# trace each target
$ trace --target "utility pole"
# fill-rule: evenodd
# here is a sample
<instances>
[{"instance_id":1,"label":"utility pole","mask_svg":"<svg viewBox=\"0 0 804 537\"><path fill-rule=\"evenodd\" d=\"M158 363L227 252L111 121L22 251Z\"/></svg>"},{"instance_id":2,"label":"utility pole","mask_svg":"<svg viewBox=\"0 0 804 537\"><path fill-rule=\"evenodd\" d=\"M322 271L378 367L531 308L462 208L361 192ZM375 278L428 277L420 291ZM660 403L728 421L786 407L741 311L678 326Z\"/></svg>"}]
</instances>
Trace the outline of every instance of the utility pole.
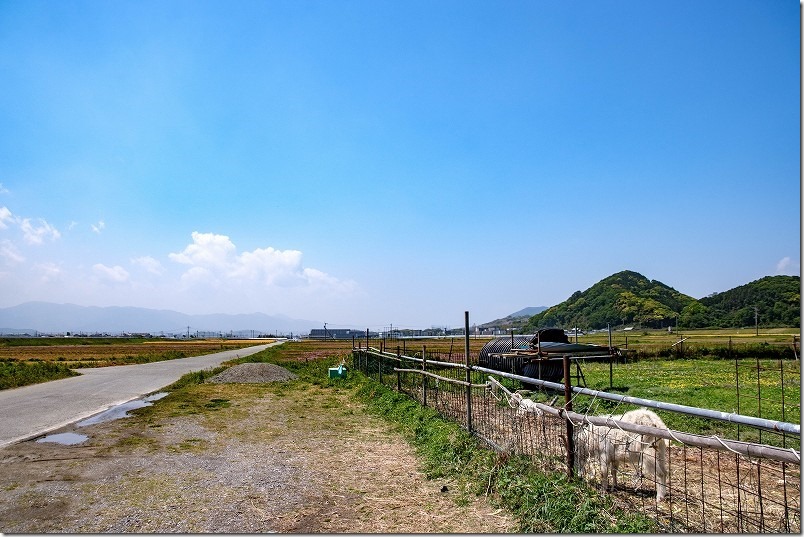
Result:
<instances>
[{"instance_id":1,"label":"utility pole","mask_svg":"<svg viewBox=\"0 0 804 537\"><path fill-rule=\"evenodd\" d=\"M755 316L755 322L756 336L758 336L758 306L754 306Z\"/></svg>"}]
</instances>

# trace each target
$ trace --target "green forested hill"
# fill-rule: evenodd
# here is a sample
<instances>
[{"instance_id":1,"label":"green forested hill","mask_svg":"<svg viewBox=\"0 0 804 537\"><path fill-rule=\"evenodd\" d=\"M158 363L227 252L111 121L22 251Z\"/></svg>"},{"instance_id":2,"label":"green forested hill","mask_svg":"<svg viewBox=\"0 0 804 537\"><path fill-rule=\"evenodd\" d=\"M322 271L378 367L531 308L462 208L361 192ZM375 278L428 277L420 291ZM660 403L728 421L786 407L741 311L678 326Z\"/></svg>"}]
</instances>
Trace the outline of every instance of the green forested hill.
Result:
<instances>
[{"instance_id":1,"label":"green forested hill","mask_svg":"<svg viewBox=\"0 0 804 537\"><path fill-rule=\"evenodd\" d=\"M534 329L547 326L556 326L568 328L575 326L594 329L603 328L609 323L613 326L632 323L647 327L660 327L675 324L675 320L683 309L696 300L656 280L650 280L638 273L630 271L623 271L607 277L583 292L577 291L568 300L532 317L525 329Z\"/></svg>"},{"instance_id":2,"label":"green forested hill","mask_svg":"<svg viewBox=\"0 0 804 537\"><path fill-rule=\"evenodd\" d=\"M685 328L732 327L750 326L754 324L754 306L758 307L761 326L797 326L800 322L800 278L796 276L776 276L763 278L740 287L699 300L679 292L659 281L651 280L634 271L623 271L607 277L583 292L577 291L569 299L530 318L524 328L526 332L543 327L583 328L594 329L605 328L609 323L613 326L631 324L647 328L660 328L668 326L680 326Z\"/></svg>"},{"instance_id":3,"label":"green forested hill","mask_svg":"<svg viewBox=\"0 0 804 537\"><path fill-rule=\"evenodd\" d=\"M706 308L704 312L708 326L725 327L736 327L753 325L755 321L755 305L759 318L759 323L764 326L800 326L800 276L769 276L724 292L701 299L700 303Z\"/></svg>"}]
</instances>

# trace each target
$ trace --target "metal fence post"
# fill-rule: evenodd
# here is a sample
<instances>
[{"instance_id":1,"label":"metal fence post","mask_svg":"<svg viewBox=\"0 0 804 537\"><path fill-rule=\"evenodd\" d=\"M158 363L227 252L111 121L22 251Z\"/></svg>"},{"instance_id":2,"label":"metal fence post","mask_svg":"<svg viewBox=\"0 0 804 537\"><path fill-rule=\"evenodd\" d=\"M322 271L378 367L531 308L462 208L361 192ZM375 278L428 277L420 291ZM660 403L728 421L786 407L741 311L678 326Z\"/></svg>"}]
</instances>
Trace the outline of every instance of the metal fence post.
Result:
<instances>
[{"instance_id":1,"label":"metal fence post","mask_svg":"<svg viewBox=\"0 0 804 537\"><path fill-rule=\"evenodd\" d=\"M466 388L467 402L467 428L469 432L473 432L472 407L472 399L471 376L470 353L469 324L469 312L465 310L465 354L466 376L466 380L467 384Z\"/></svg>"},{"instance_id":2,"label":"metal fence post","mask_svg":"<svg viewBox=\"0 0 804 537\"><path fill-rule=\"evenodd\" d=\"M781 396L781 405L782 421L786 421L785 412L785 399L784 366L783 359L779 358L780 374ZM783 433L782 438L782 443L783 447L786 447L786 441L787 435Z\"/></svg>"},{"instance_id":3,"label":"metal fence post","mask_svg":"<svg viewBox=\"0 0 804 537\"><path fill-rule=\"evenodd\" d=\"M761 375L760 360L758 355L756 358L757 384L757 417L762 417L762 413L761 404L762 401L761 396ZM760 428L759 433L759 443L762 443L762 431Z\"/></svg>"},{"instance_id":4,"label":"metal fence post","mask_svg":"<svg viewBox=\"0 0 804 537\"><path fill-rule=\"evenodd\" d=\"M401 373L398 369L397 372L397 391L401 393ZM401 368L401 358L400 349L399 345L397 345L397 369Z\"/></svg>"},{"instance_id":5,"label":"metal fence post","mask_svg":"<svg viewBox=\"0 0 804 537\"><path fill-rule=\"evenodd\" d=\"M611 348L609 348L609 386L611 390L613 387L613 367L614 355L611 351Z\"/></svg>"},{"instance_id":6,"label":"metal fence post","mask_svg":"<svg viewBox=\"0 0 804 537\"><path fill-rule=\"evenodd\" d=\"M574 478L575 455L574 434L572 420L567 416L566 421L566 439L568 475L570 478ZM566 411L572 412L572 392L570 380L570 360L568 355L563 355L565 406Z\"/></svg>"},{"instance_id":7,"label":"metal fence post","mask_svg":"<svg viewBox=\"0 0 804 537\"><path fill-rule=\"evenodd\" d=\"M357 350L356 359L357 359L355 367L356 369L361 370L362 358L362 346L361 342L357 342L358 346L357 345Z\"/></svg>"},{"instance_id":8,"label":"metal fence post","mask_svg":"<svg viewBox=\"0 0 804 537\"><path fill-rule=\"evenodd\" d=\"M422 374L422 384L423 406L427 406L427 376ZM422 347L422 372L426 371L426 347L424 344Z\"/></svg>"}]
</instances>

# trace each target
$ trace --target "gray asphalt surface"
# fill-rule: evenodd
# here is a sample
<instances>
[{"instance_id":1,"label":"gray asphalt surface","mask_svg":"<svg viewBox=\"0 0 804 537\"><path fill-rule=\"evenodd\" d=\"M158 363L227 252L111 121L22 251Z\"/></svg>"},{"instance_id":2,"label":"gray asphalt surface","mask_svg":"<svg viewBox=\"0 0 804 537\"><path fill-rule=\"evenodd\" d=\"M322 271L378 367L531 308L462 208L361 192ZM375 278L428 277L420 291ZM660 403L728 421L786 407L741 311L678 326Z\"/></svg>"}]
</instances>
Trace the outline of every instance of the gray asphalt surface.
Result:
<instances>
[{"instance_id":1,"label":"gray asphalt surface","mask_svg":"<svg viewBox=\"0 0 804 537\"><path fill-rule=\"evenodd\" d=\"M79 370L80 376L7 390L0 390L0 447L33 438L158 390L174 382L187 373L216 367L225 361L254 354L284 341L200 356L136 365L83 369Z\"/></svg>"}]
</instances>

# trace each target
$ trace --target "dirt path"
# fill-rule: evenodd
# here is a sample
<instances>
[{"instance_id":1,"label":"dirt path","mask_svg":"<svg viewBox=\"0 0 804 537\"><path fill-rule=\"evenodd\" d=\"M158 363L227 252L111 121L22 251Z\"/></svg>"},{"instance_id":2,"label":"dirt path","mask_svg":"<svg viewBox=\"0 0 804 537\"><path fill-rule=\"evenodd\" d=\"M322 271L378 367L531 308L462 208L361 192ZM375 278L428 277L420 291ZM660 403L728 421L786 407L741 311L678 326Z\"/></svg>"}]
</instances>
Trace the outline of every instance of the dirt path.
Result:
<instances>
[{"instance_id":1,"label":"dirt path","mask_svg":"<svg viewBox=\"0 0 804 537\"><path fill-rule=\"evenodd\" d=\"M426 480L417 465L412 448L380 420L367 415L345 392L308 385L300 391L298 382L258 384L207 384L172 394L130 418L85 427L78 431L91 437L81 445L69 446L31 441L0 448L0 533L76 532L102 533L145 532L169 533L346 532L362 533L445 532L498 533L514 531L512 519L486 502L455 489L450 482Z\"/></svg>"}]
</instances>

